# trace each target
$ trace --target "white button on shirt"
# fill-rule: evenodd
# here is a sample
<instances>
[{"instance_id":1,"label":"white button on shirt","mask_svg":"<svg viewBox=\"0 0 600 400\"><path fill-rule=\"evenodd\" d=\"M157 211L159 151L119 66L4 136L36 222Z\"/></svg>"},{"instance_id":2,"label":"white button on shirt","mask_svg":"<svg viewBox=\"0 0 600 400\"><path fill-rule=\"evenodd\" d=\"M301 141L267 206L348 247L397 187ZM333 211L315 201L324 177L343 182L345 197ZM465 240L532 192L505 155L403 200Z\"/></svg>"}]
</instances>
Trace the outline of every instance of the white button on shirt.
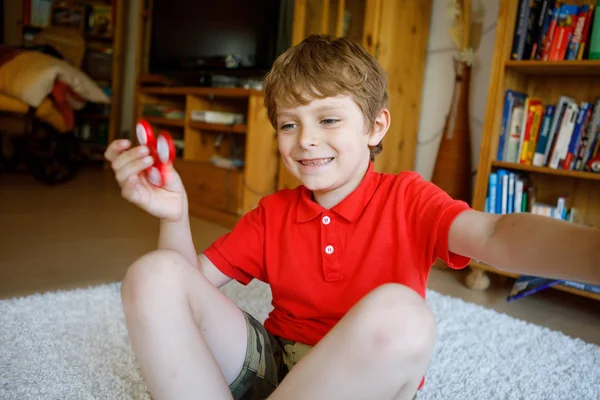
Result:
<instances>
[{"instance_id":1,"label":"white button on shirt","mask_svg":"<svg viewBox=\"0 0 600 400\"><path fill-rule=\"evenodd\" d=\"M324 216L322 219L323 224L328 225L331 221L330 217L328 216Z\"/></svg>"},{"instance_id":2,"label":"white button on shirt","mask_svg":"<svg viewBox=\"0 0 600 400\"><path fill-rule=\"evenodd\" d=\"M328 254L333 254L334 250L334 247L330 245L328 245L327 247L326 245L325 252Z\"/></svg>"}]
</instances>

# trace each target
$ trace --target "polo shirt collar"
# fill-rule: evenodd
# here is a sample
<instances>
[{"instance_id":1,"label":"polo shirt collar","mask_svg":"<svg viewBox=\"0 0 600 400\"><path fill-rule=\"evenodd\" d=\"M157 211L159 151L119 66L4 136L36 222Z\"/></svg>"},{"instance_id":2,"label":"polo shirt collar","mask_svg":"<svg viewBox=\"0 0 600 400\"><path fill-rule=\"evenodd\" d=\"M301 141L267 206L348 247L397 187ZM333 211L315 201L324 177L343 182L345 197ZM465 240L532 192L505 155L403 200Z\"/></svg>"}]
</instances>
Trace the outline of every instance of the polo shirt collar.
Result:
<instances>
[{"instance_id":1,"label":"polo shirt collar","mask_svg":"<svg viewBox=\"0 0 600 400\"><path fill-rule=\"evenodd\" d=\"M374 170L373 162L370 161L367 171L361 182L355 190L331 210L345 219L351 222L357 219L371 199L377 187L378 181L378 175ZM297 210L297 221L301 223L314 219L322 213L328 210L312 200L312 192L302 185L301 194Z\"/></svg>"}]
</instances>

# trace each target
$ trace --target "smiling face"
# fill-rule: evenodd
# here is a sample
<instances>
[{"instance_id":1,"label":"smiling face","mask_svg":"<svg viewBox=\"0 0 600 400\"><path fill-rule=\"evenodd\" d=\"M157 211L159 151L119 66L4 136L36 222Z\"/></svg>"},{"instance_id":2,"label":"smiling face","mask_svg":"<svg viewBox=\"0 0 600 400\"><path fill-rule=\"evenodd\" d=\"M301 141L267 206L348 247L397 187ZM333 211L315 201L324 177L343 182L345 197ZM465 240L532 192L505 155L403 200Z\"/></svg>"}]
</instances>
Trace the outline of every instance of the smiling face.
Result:
<instances>
[{"instance_id":1,"label":"smiling face","mask_svg":"<svg viewBox=\"0 0 600 400\"><path fill-rule=\"evenodd\" d=\"M283 161L291 173L301 181L304 186L313 192L316 201L327 208L333 207L355 189L362 179L368 167L370 156L369 146L375 146L381 141L389 124L389 112L385 108L378 116L373 127L368 127L362 112L351 96L336 96L313 100L307 104L292 108L282 108L277 111L277 128L279 148Z\"/></svg>"},{"instance_id":2,"label":"smiling face","mask_svg":"<svg viewBox=\"0 0 600 400\"><path fill-rule=\"evenodd\" d=\"M278 132L279 151L286 166L308 189L313 191L314 199L324 207L331 208L340 202L358 186L368 168L370 159L382 151L381 141L389 126L390 118L387 108L388 95L386 73L376 59L359 44L345 37L335 38L325 35L310 35L297 45L291 47L279 56L263 80L265 96L264 102L269 120Z\"/></svg>"}]
</instances>

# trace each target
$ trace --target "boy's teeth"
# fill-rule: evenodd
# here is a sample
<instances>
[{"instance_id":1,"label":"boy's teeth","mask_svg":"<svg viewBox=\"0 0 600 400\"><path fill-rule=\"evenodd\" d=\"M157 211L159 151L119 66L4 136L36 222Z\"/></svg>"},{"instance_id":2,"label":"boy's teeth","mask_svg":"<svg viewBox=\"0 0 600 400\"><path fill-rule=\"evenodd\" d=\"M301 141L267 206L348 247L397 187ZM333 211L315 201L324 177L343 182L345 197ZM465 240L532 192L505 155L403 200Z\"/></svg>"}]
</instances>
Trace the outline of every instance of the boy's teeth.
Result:
<instances>
[{"instance_id":1,"label":"boy's teeth","mask_svg":"<svg viewBox=\"0 0 600 400\"><path fill-rule=\"evenodd\" d=\"M314 166L327 164L333 160L333 158L325 158L327 159L313 160L304 161L306 160L299 161L304 165L307 166Z\"/></svg>"}]
</instances>

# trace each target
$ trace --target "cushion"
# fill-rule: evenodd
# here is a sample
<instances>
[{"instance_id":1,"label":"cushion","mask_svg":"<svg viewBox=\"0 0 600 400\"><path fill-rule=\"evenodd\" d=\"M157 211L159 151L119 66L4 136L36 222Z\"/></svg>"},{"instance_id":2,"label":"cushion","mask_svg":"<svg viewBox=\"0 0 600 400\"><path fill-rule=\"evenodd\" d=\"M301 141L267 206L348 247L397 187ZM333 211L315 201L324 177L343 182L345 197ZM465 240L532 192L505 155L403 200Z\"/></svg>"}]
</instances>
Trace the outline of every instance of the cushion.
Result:
<instances>
[{"instance_id":1,"label":"cushion","mask_svg":"<svg viewBox=\"0 0 600 400\"><path fill-rule=\"evenodd\" d=\"M39 107L47 96L52 92L56 80L62 82L71 88L71 90L85 101L97 103L109 103L110 99L94 81L83 72L66 62L56 58L39 52L16 49L8 49L4 46L0 54L0 92L16 98L33 107Z\"/></svg>"},{"instance_id":2,"label":"cushion","mask_svg":"<svg viewBox=\"0 0 600 400\"><path fill-rule=\"evenodd\" d=\"M36 117L54 127L58 131L63 133L71 129L72 129L63 115L55 105L51 98L45 98L36 110ZM0 112L14 113L21 114L26 114L29 108L27 104L12 97L6 95L0 94Z\"/></svg>"}]
</instances>

